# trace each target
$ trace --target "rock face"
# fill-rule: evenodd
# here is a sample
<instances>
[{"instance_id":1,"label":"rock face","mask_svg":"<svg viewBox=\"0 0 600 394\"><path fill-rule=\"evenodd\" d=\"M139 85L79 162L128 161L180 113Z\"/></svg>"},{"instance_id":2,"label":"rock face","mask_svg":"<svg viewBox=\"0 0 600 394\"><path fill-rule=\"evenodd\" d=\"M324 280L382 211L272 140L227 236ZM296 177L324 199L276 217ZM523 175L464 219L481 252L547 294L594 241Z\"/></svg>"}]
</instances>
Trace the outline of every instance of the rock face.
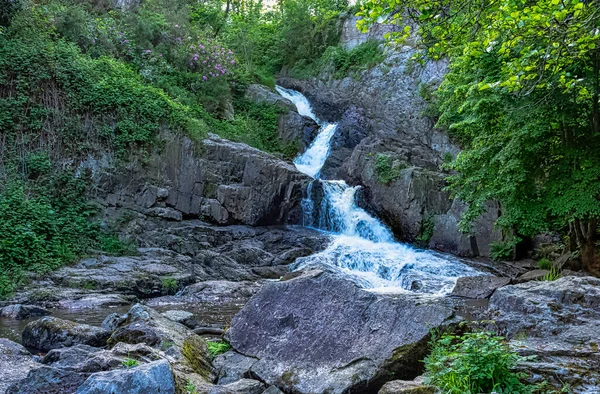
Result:
<instances>
[{"instance_id":1,"label":"rock face","mask_svg":"<svg viewBox=\"0 0 600 394\"><path fill-rule=\"evenodd\" d=\"M309 80L297 80L283 76L279 80L280 85L302 91L312 103L314 112L322 119L339 124L332 142L331 153L321 173L327 179L344 179L348 184L364 186L364 206L386 222L400 240L418 242L432 248L462 256L489 256L491 243L501 239L502 233L494 229L494 223L498 216L498 208L490 203L485 214L476 221L473 236L460 233L458 223L465 206L459 201L452 201L445 189L444 173L440 166L449 158L454 158L460 150L452 143L444 132L435 128L433 120L424 115L427 109L427 93L440 83L446 71L446 61L428 62L421 67L409 61L417 49L408 47L386 51L384 62L368 70L339 80L328 74ZM378 26L367 34L359 33L355 27L357 18L349 18L344 23L341 44L347 48L351 48L370 39L380 40L386 32L396 30L397 26Z\"/></svg>"},{"instance_id":2,"label":"rock face","mask_svg":"<svg viewBox=\"0 0 600 394\"><path fill-rule=\"evenodd\" d=\"M366 34L358 31L355 26L359 18L354 16L352 16L345 20L342 29L340 40L340 45L345 49L349 50L354 48L357 46L370 40L375 40L382 41L384 34L398 31L399 27L394 25L376 24L370 28Z\"/></svg>"},{"instance_id":3,"label":"rock face","mask_svg":"<svg viewBox=\"0 0 600 394\"><path fill-rule=\"evenodd\" d=\"M568 276L552 282L544 281L535 281L504 287L496 291L490 300L490 318L494 320L499 328L511 338L511 344L521 355L535 355L536 359L528 362L521 367L534 375L532 381L546 380L559 389L565 383L569 384L573 393L599 393L600 381L600 335L597 328L600 320L600 279L589 277L580 277Z\"/></svg>"},{"instance_id":4,"label":"rock face","mask_svg":"<svg viewBox=\"0 0 600 394\"><path fill-rule=\"evenodd\" d=\"M112 172L105 168L97 168L98 198L109 207L124 207L151 216L177 221L187 218L200 218L218 224L268 225L273 224L298 223L301 217L301 199L309 178L295 169L293 165L244 144L230 142L213 135L200 145L184 137L165 133L162 137L163 148L152 153L143 167L133 161L126 169Z\"/></svg>"},{"instance_id":5,"label":"rock face","mask_svg":"<svg viewBox=\"0 0 600 394\"><path fill-rule=\"evenodd\" d=\"M228 338L234 349L246 356L259 359L251 367L251 373L265 382L294 393L344 393L354 389L358 392L375 392L390 376L412 378L419 374L419 362L427 351L426 342L430 329L448 323L454 313L448 300L416 297L409 295L380 295L362 290L349 281L321 271L311 271L289 280L265 284L233 319Z\"/></svg>"},{"instance_id":6,"label":"rock face","mask_svg":"<svg viewBox=\"0 0 600 394\"><path fill-rule=\"evenodd\" d=\"M0 316L14 319L19 320L26 319L33 316L42 316L50 314L49 310L33 305L29 305L16 304L12 305L9 305L3 308L0 308Z\"/></svg>"},{"instance_id":7,"label":"rock face","mask_svg":"<svg viewBox=\"0 0 600 394\"><path fill-rule=\"evenodd\" d=\"M391 381L385 384L377 394L435 394L437 390L435 387L425 385L422 378L417 378L416 380L410 381L397 380Z\"/></svg>"},{"instance_id":8,"label":"rock face","mask_svg":"<svg viewBox=\"0 0 600 394\"><path fill-rule=\"evenodd\" d=\"M98 394L111 393L144 394L148 393L175 394L175 383L167 360L161 360L129 369L121 369L93 374L77 389L76 394Z\"/></svg>"},{"instance_id":9,"label":"rock face","mask_svg":"<svg viewBox=\"0 0 600 394\"><path fill-rule=\"evenodd\" d=\"M44 317L28 324L23 331L22 336L22 341L23 345L46 351L53 349L71 346L78 344L84 344L99 347L105 346L106 342L110 335L110 332L98 327L83 324L79 324L69 321L53 317Z\"/></svg>"}]
</instances>

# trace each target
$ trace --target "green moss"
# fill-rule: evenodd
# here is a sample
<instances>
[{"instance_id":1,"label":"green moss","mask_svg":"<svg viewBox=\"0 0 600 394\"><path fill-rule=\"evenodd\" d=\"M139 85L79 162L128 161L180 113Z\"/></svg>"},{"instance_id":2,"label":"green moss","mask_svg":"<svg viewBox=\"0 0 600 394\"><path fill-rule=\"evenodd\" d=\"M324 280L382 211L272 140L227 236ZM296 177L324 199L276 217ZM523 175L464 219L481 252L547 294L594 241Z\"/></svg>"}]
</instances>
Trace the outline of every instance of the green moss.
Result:
<instances>
[{"instance_id":1,"label":"green moss","mask_svg":"<svg viewBox=\"0 0 600 394\"><path fill-rule=\"evenodd\" d=\"M212 366L209 359L209 351L206 342L196 334L185 337L181 351L184 357L187 362L192 369L201 376L206 379L209 379L212 370Z\"/></svg>"},{"instance_id":2,"label":"green moss","mask_svg":"<svg viewBox=\"0 0 600 394\"><path fill-rule=\"evenodd\" d=\"M400 177L402 169L406 168L405 164L393 161L391 157L382 153L378 153L375 159L375 171L379 181L380 182L386 185L398 179Z\"/></svg>"},{"instance_id":3,"label":"green moss","mask_svg":"<svg viewBox=\"0 0 600 394\"><path fill-rule=\"evenodd\" d=\"M230 350L231 346L228 342L224 341L209 341L208 343L207 341L208 351L212 358L220 354L222 354Z\"/></svg>"}]
</instances>

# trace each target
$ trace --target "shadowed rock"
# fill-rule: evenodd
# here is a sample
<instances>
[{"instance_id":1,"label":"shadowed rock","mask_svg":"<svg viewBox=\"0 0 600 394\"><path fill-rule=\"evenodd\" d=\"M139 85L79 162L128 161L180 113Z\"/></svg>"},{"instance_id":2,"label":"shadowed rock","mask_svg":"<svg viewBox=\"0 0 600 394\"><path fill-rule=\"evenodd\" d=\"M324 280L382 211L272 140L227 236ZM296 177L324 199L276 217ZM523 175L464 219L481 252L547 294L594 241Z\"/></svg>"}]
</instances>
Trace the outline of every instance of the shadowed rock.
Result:
<instances>
[{"instance_id":1,"label":"shadowed rock","mask_svg":"<svg viewBox=\"0 0 600 394\"><path fill-rule=\"evenodd\" d=\"M83 344L96 347L101 347L106 345L106 341L110 336L110 332L101 328L84 324L79 324L74 322L53 317L45 317L29 323L22 332L22 345L46 351L53 349L72 346L76 344Z\"/></svg>"}]
</instances>

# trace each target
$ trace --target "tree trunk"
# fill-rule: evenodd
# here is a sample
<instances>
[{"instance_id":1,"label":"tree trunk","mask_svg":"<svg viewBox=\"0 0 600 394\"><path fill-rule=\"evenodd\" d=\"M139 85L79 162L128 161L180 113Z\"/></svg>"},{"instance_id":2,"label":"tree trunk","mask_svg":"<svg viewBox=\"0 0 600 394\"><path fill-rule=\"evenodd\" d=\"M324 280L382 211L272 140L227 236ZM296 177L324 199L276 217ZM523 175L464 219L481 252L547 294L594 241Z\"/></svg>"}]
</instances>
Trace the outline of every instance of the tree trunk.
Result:
<instances>
[{"instance_id":1,"label":"tree trunk","mask_svg":"<svg viewBox=\"0 0 600 394\"><path fill-rule=\"evenodd\" d=\"M597 219L593 218L588 220L574 219L573 226L580 251L580 256L584 270L595 276L600 276L600 259L597 254L596 245L598 225Z\"/></svg>"}]
</instances>

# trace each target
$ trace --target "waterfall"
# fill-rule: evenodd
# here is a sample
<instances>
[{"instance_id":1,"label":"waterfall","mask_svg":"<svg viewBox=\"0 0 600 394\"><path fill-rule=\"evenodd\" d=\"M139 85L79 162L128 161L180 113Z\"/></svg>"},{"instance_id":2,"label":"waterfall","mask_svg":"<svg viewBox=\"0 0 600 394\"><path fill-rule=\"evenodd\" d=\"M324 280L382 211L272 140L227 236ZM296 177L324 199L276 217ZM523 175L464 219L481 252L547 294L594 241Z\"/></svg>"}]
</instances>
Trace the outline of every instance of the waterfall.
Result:
<instances>
[{"instance_id":1,"label":"waterfall","mask_svg":"<svg viewBox=\"0 0 600 394\"><path fill-rule=\"evenodd\" d=\"M353 280L363 288L392 291L410 291L426 293L444 294L450 292L454 286L458 277L481 274L455 258L423 250L415 249L407 245L396 242L390 230L376 218L357 205L356 193L360 187L351 187L342 180L320 180L320 172L329 155L332 140L338 125L321 121L314 113L307 98L299 92L277 86L278 93L294 103L299 113L312 119L320 126L319 134L307 149L294 160L297 169L315 179L307 188L307 195L303 202L304 222L306 226L329 232L334 236L332 243L323 251L311 256L300 258L292 265L292 269L318 268L340 272ZM318 185L322 194L317 201L314 197Z\"/></svg>"}]
</instances>

